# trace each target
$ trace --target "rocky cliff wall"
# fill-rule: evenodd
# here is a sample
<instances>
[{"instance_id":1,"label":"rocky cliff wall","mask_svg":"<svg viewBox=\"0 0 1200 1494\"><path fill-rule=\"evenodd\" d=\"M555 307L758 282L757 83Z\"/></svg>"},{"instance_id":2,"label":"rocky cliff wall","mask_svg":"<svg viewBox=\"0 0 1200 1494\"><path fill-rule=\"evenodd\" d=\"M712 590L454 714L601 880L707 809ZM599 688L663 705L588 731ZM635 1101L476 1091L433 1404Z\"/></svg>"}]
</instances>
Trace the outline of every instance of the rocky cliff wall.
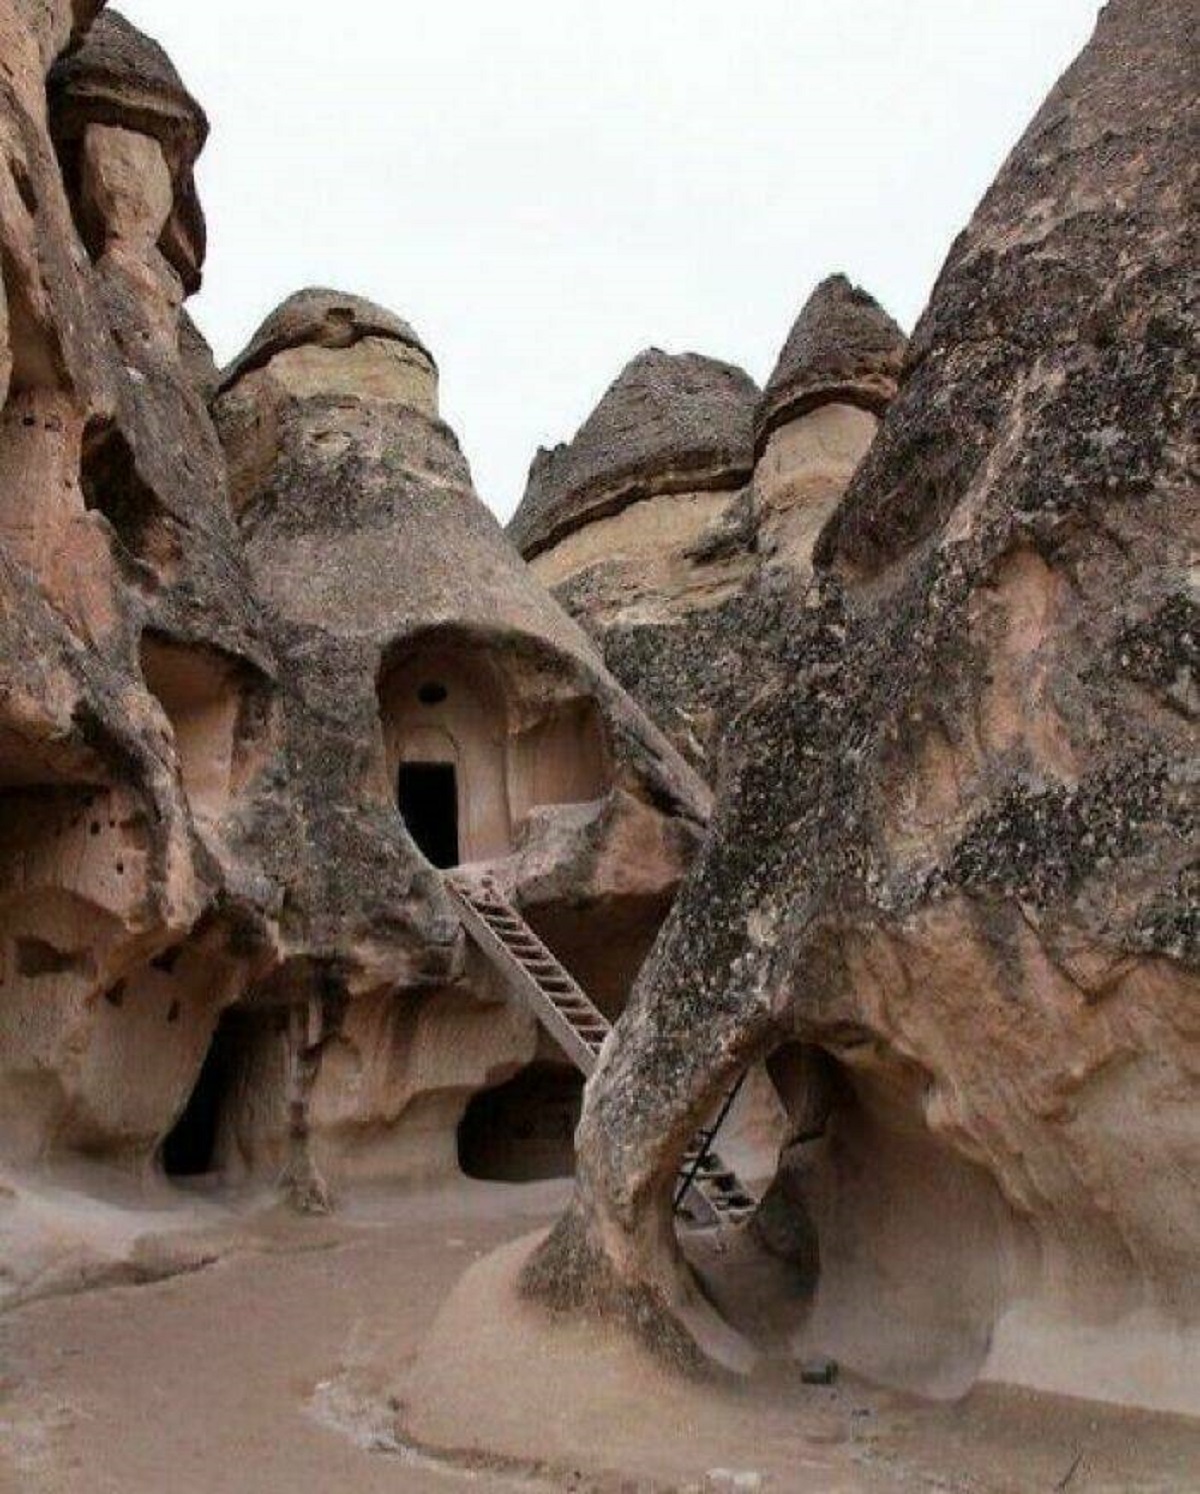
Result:
<instances>
[{"instance_id":1,"label":"rocky cliff wall","mask_svg":"<svg viewBox=\"0 0 1200 1494\"><path fill-rule=\"evenodd\" d=\"M584 1107L576 1201L526 1275L527 1290L549 1301L620 1312L672 1353L745 1365L752 1354L710 1304L723 1298L719 1271L703 1297L683 1264L670 1216L671 1179L693 1127L740 1068L767 1057L794 1115L794 1141L781 1158L779 1211L816 1244L785 1269L778 1304L809 1293L789 1326L796 1352L824 1351L889 1382L952 1395L983 1376L1194 1411L1200 1195L1196 1178L1195 615L1186 547L1196 539L1194 412L1196 327L1187 203L1196 168L1183 143L1195 118L1194 6L1111 0L1089 46L1052 92L951 252L908 350L899 397L814 548L815 577L801 608L785 592L763 598L756 620L765 684L726 737L715 829L647 965Z\"/></svg>"}]
</instances>

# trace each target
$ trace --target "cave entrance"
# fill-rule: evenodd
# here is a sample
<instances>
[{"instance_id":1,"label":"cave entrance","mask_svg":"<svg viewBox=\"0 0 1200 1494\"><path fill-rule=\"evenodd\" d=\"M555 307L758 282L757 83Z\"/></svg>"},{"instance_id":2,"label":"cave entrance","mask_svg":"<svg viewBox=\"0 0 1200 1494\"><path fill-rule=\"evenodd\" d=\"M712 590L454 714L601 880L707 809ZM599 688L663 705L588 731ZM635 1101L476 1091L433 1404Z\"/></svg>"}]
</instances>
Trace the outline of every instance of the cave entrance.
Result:
<instances>
[{"instance_id":1,"label":"cave entrance","mask_svg":"<svg viewBox=\"0 0 1200 1494\"><path fill-rule=\"evenodd\" d=\"M493 1181L524 1182L573 1175L575 1163L574 1136L581 1112L584 1078L577 1070L555 1063L533 1062L505 1084L474 1095L458 1128L459 1163L466 1176Z\"/></svg>"},{"instance_id":2,"label":"cave entrance","mask_svg":"<svg viewBox=\"0 0 1200 1494\"><path fill-rule=\"evenodd\" d=\"M170 1177L197 1177L214 1171L222 1112L232 1077L236 1049L233 1038L233 1018L227 1013L220 1018L192 1092L183 1111L162 1144L161 1155L164 1172Z\"/></svg>"},{"instance_id":3,"label":"cave entrance","mask_svg":"<svg viewBox=\"0 0 1200 1494\"><path fill-rule=\"evenodd\" d=\"M400 764L398 776L398 806L409 832L422 852L435 867L443 869L456 866L460 863L457 772L454 763L442 761L414 761Z\"/></svg>"}]
</instances>

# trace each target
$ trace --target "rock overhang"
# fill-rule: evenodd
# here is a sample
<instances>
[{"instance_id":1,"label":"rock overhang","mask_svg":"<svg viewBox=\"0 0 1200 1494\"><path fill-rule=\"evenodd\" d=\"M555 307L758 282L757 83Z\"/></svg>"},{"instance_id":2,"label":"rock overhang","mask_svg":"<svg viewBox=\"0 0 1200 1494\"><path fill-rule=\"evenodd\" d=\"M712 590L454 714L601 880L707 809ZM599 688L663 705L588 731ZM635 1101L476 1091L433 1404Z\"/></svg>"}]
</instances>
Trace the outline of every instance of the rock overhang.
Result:
<instances>
[{"instance_id":1,"label":"rock overhang","mask_svg":"<svg viewBox=\"0 0 1200 1494\"><path fill-rule=\"evenodd\" d=\"M436 359L408 321L366 298L324 287L309 287L291 294L264 319L244 349L222 373L219 388L224 393L249 374L268 365L277 355L298 348L348 349L370 338L402 344L428 363L432 376L437 377Z\"/></svg>"},{"instance_id":2,"label":"rock overhang","mask_svg":"<svg viewBox=\"0 0 1200 1494\"><path fill-rule=\"evenodd\" d=\"M818 284L804 305L784 345L754 413L755 455L761 455L773 431L824 404L848 403L881 417L898 390L907 341L900 327L870 294L840 273L831 275Z\"/></svg>"},{"instance_id":3,"label":"rock overhang","mask_svg":"<svg viewBox=\"0 0 1200 1494\"><path fill-rule=\"evenodd\" d=\"M528 560L579 528L648 498L708 490L737 490L748 481L753 469L752 419L759 392L751 377L734 365L696 353L673 354L650 347L629 362L570 441L535 454L523 500L508 527L509 537Z\"/></svg>"},{"instance_id":4,"label":"rock overhang","mask_svg":"<svg viewBox=\"0 0 1200 1494\"><path fill-rule=\"evenodd\" d=\"M199 288L206 247L206 227L193 176L194 165L209 135L207 114L187 88L165 51L115 10L105 8L88 30L82 44L67 53L52 69L47 82L53 139L69 177L89 125L109 126L148 136L159 142L171 173L175 203L159 246L190 294Z\"/></svg>"}]
</instances>

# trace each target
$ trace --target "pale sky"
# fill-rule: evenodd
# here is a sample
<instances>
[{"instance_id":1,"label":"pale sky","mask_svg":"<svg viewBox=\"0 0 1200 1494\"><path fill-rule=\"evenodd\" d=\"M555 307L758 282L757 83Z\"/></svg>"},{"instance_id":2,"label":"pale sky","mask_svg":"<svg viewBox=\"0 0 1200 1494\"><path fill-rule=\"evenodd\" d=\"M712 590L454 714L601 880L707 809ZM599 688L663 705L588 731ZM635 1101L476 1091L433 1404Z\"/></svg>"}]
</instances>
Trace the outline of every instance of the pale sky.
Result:
<instances>
[{"instance_id":1,"label":"pale sky","mask_svg":"<svg viewBox=\"0 0 1200 1494\"><path fill-rule=\"evenodd\" d=\"M410 319L440 362L443 416L456 428L483 498L504 518L520 498L534 448L568 438L624 363L644 346L698 351L739 363L762 383L805 296L823 275L841 269L870 290L907 329L919 313L950 244L1050 86L1091 33L1096 0L395 0L116 0L116 7L165 45L214 125L198 176L211 234L205 286L191 308L223 363L241 347L262 317L290 291L315 282L367 295Z\"/></svg>"}]
</instances>

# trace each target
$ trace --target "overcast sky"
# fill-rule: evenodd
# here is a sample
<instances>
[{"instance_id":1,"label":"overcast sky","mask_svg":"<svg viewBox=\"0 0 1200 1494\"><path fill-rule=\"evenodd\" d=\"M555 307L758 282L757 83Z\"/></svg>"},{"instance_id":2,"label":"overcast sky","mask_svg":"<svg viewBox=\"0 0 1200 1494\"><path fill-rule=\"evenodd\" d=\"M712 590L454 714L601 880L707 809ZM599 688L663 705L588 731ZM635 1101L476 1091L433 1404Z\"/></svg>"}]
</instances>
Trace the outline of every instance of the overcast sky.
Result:
<instances>
[{"instance_id":1,"label":"overcast sky","mask_svg":"<svg viewBox=\"0 0 1200 1494\"><path fill-rule=\"evenodd\" d=\"M869 288L907 329L919 314L948 246L1049 87L1091 32L1095 0L367 0L203 0L116 0L117 8L164 44L214 125L198 174L211 237L205 288L191 307L223 362L239 349L268 310L292 290L315 282L362 293L408 316L440 361L443 411L471 460L479 493L504 518L518 502L534 447L569 437L626 360L648 345L726 357L764 381L800 304L822 275L840 269Z\"/></svg>"}]
</instances>

